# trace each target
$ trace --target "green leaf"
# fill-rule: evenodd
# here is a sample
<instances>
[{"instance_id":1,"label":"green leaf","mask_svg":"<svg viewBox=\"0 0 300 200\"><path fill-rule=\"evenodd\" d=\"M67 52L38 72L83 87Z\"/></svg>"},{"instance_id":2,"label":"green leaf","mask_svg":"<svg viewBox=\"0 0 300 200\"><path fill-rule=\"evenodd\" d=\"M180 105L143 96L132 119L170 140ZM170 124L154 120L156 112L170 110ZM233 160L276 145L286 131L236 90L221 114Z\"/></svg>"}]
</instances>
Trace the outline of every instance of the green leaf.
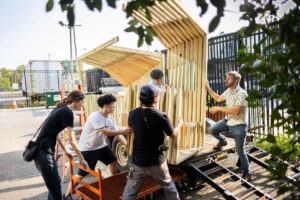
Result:
<instances>
[{"instance_id":1,"label":"green leaf","mask_svg":"<svg viewBox=\"0 0 300 200\"><path fill-rule=\"evenodd\" d=\"M259 44L256 44L253 46L255 53L260 54L261 53L261 49Z\"/></svg>"},{"instance_id":2,"label":"green leaf","mask_svg":"<svg viewBox=\"0 0 300 200\"><path fill-rule=\"evenodd\" d=\"M139 38L138 43L138 47L141 47L143 44L143 38Z\"/></svg>"},{"instance_id":3,"label":"green leaf","mask_svg":"<svg viewBox=\"0 0 300 200\"><path fill-rule=\"evenodd\" d=\"M281 115L280 115L278 110L276 109L275 108L272 112L271 117L273 119L280 119L281 117Z\"/></svg>"},{"instance_id":4,"label":"green leaf","mask_svg":"<svg viewBox=\"0 0 300 200\"><path fill-rule=\"evenodd\" d=\"M127 18L132 15L132 14L134 10L138 10L140 6L140 2L138 1L132 1L128 3L125 10L127 14Z\"/></svg>"},{"instance_id":5,"label":"green leaf","mask_svg":"<svg viewBox=\"0 0 300 200\"><path fill-rule=\"evenodd\" d=\"M97 10L100 11L102 10L102 0L94 0L94 5Z\"/></svg>"},{"instance_id":6,"label":"green leaf","mask_svg":"<svg viewBox=\"0 0 300 200\"><path fill-rule=\"evenodd\" d=\"M150 45L151 45L152 41L153 41L153 37L148 35L147 34L145 39L147 44Z\"/></svg>"},{"instance_id":7,"label":"green leaf","mask_svg":"<svg viewBox=\"0 0 300 200\"><path fill-rule=\"evenodd\" d=\"M152 17L150 12L148 8L146 8L146 12L145 15L146 19L149 19L147 20L152 21Z\"/></svg>"},{"instance_id":8,"label":"green leaf","mask_svg":"<svg viewBox=\"0 0 300 200\"><path fill-rule=\"evenodd\" d=\"M249 94L247 98L247 99L252 100L261 98L261 96L260 92L256 89L252 89Z\"/></svg>"},{"instance_id":9,"label":"green leaf","mask_svg":"<svg viewBox=\"0 0 300 200\"><path fill-rule=\"evenodd\" d=\"M208 6L207 2L204 0L196 0L196 5L201 7L201 11L200 16L204 16L202 15L205 14L207 10Z\"/></svg>"},{"instance_id":10,"label":"green leaf","mask_svg":"<svg viewBox=\"0 0 300 200\"><path fill-rule=\"evenodd\" d=\"M239 49L238 52L238 54L245 54L246 53L246 49Z\"/></svg>"},{"instance_id":11,"label":"green leaf","mask_svg":"<svg viewBox=\"0 0 300 200\"><path fill-rule=\"evenodd\" d=\"M280 147L276 145L277 146L272 147L270 151L271 154L275 156L277 156L281 155L282 151L282 149Z\"/></svg>"},{"instance_id":12,"label":"green leaf","mask_svg":"<svg viewBox=\"0 0 300 200\"><path fill-rule=\"evenodd\" d=\"M141 26L137 28L137 32L139 36L139 38L143 38L144 36L144 30L142 26Z\"/></svg>"},{"instance_id":13,"label":"green leaf","mask_svg":"<svg viewBox=\"0 0 300 200\"><path fill-rule=\"evenodd\" d=\"M127 28L123 31L128 32L133 32L137 33L137 28L133 26Z\"/></svg>"},{"instance_id":14,"label":"green leaf","mask_svg":"<svg viewBox=\"0 0 300 200\"><path fill-rule=\"evenodd\" d=\"M259 85L263 87L268 88L272 87L275 83L276 80L277 82L277 74L274 72L267 74L264 79L259 82Z\"/></svg>"},{"instance_id":15,"label":"green leaf","mask_svg":"<svg viewBox=\"0 0 300 200\"><path fill-rule=\"evenodd\" d=\"M74 26L75 17L74 14L74 8L75 7L71 6L69 7L68 8L67 13L67 17L69 24L69 26Z\"/></svg>"},{"instance_id":16,"label":"green leaf","mask_svg":"<svg viewBox=\"0 0 300 200\"><path fill-rule=\"evenodd\" d=\"M276 137L274 135L268 134L266 140L268 141L266 142L272 143L276 143Z\"/></svg>"},{"instance_id":17,"label":"green leaf","mask_svg":"<svg viewBox=\"0 0 300 200\"><path fill-rule=\"evenodd\" d=\"M52 10L53 8L54 3L53 0L49 0L46 5L46 12L48 12Z\"/></svg>"},{"instance_id":18,"label":"green leaf","mask_svg":"<svg viewBox=\"0 0 300 200\"><path fill-rule=\"evenodd\" d=\"M113 8L116 8L116 0L107 0L108 5Z\"/></svg>"},{"instance_id":19,"label":"green leaf","mask_svg":"<svg viewBox=\"0 0 300 200\"><path fill-rule=\"evenodd\" d=\"M138 24L139 21L135 19L131 20L130 20L128 24L132 25L130 26L136 26L134 25Z\"/></svg>"},{"instance_id":20,"label":"green leaf","mask_svg":"<svg viewBox=\"0 0 300 200\"><path fill-rule=\"evenodd\" d=\"M157 34L154 29L150 26L147 26L146 29L146 31L150 33L150 31L153 36L157 36Z\"/></svg>"},{"instance_id":21,"label":"green leaf","mask_svg":"<svg viewBox=\"0 0 300 200\"><path fill-rule=\"evenodd\" d=\"M217 15L217 17L216 15L210 23L209 26L209 33L213 32L217 27L220 21L220 16Z\"/></svg>"},{"instance_id":22,"label":"green leaf","mask_svg":"<svg viewBox=\"0 0 300 200\"><path fill-rule=\"evenodd\" d=\"M94 10L94 6L92 2L90 1L92 0L84 0L85 3L88 8L92 11Z\"/></svg>"}]
</instances>

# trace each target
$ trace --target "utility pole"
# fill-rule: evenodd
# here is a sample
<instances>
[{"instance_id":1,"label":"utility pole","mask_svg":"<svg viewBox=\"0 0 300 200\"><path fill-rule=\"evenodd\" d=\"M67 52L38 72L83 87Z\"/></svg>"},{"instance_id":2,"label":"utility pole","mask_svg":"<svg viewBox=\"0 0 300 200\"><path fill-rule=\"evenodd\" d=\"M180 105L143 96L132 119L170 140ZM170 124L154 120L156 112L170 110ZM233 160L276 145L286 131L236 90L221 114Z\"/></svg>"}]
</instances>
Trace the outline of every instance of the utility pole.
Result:
<instances>
[{"instance_id":1,"label":"utility pole","mask_svg":"<svg viewBox=\"0 0 300 200\"><path fill-rule=\"evenodd\" d=\"M78 73L77 55L77 53L76 39L75 34L75 27L73 26L82 26L80 25L76 25L72 26L64 24L62 21L59 21L59 24L64 27L68 27L69 31L70 45L70 72L72 85L74 83L74 79L73 72L74 74L73 57L73 50L72 43L74 42L75 57L76 67L76 73ZM72 36L72 30L73 32L73 39ZM75 76L76 78L79 76Z\"/></svg>"}]
</instances>

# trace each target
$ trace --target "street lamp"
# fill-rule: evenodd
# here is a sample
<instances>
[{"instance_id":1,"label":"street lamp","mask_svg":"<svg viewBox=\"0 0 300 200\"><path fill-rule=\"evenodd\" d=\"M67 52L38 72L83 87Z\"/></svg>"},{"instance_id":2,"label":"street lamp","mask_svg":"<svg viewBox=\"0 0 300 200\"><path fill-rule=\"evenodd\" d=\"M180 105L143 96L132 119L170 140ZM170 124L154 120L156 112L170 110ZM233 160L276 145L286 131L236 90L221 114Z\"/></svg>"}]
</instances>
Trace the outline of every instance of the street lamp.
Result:
<instances>
[{"instance_id":1,"label":"street lamp","mask_svg":"<svg viewBox=\"0 0 300 200\"><path fill-rule=\"evenodd\" d=\"M72 29L73 31L73 38L75 54L76 68L76 72L78 73L77 55L77 48L76 43L75 30L74 26L82 26L80 25L76 25L72 26L64 24L62 21L59 21L58 24L64 27L68 27L69 28L70 44L70 59L71 77L72 81L74 81L73 78L73 70L74 72L73 66L73 62L72 45Z\"/></svg>"}]
</instances>

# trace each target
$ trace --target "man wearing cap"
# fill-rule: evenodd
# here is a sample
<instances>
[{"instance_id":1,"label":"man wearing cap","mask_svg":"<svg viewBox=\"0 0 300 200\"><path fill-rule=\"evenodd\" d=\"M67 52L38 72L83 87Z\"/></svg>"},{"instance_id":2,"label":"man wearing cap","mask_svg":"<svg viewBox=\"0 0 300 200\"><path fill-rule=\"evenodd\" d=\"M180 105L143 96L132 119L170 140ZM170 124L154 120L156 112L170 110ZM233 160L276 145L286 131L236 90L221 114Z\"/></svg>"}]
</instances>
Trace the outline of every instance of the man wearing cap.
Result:
<instances>
[{"instance_id":1,"label":"man wearing cap","mask_svg":"<svg viewBox=\"0 0 300 200\"><path fill-rule=\"evenodd\" d=\"M134 134L132 160L127 179L127 183L123 195L123 200L135 200L139 191L143 184L145 178L150 175L159 183L165 192L166 199L174 200L179 199L179 195L169 172L166 158L163 152L169 148L164 145L164 133L172 137L176 137L183 123L181 119L175 129L174 129L167 115L154 107L159 102L159 94L161 90L152 84L146 84L141 89L139 98L141 102L142 106L133 110L129 113L128 122L129 126L131 127Z\"/></svg>"}]
</instances>

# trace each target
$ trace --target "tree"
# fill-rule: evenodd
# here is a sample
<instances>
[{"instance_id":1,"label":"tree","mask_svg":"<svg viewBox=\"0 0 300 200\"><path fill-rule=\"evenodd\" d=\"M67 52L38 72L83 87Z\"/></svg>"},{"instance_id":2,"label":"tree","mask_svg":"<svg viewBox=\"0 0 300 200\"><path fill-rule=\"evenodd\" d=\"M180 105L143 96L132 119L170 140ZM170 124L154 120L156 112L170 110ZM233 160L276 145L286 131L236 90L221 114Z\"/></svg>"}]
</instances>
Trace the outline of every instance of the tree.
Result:
<instances>
[{"instance_id":1,"label":"tree","mask_svg":"<svg viewBox=\"0 0 300 200\"><path fill-rule=\"evenodd\" d=\"M11 89L11 85L12 85L11 83L13 79L13 75L12 70L8 70L8 69L3 68L1 69L0 70L0 90L3 91L10 91Z\"/></svg>"},{"instance_id":2,"label":"tree","mask_svg":"<svg viewBox=\"0 0 300 200\"><path fill-rule=\"evenodd\" d=\"M262 30L266 35L261 41L253 47L254 52L248 52L247 48L244 44L239 52L241 55L238 62L242 64L242 72L254 75L262 88L271 88L273 91L269 99L277 100L278 106L273 110L271 115L272 127L278 127L282 128L282 133L290 138L287 142L289 145L279 145L275 136L270 133L261 141L266 141L273 144L270 149L270 153L280 160L269 161L270 166L271 178L284 182L279 188L278 194L283 194L288 191L291 192L289 198L296 199L300 199L300 182L299 177L292 181L286 178L287 166L283 161L288 160L296 152L299 157L300 131L300 56L300 12L299 8L300 4L299 0L294 0L295 6L280 19L277 15L277 8L272 0L263 3L257 0L242 5L240 10L244 13L242 19L249 21L249 26L241 30L241 34L246 37L258 30ZM262 97L258 90L253 89L251 92L248 99L250 106L255 107L261 106L260 104ZM270 25L267 19L275 19L278 21ZM279 47L284 47L284 51L278 51ZM292 147L288 150L284 147L286 146ZM298 162L295 167L300 167ZM259 22L257 19L265 19ZM281 3L286 3L286 0Z\"/></svg>"},{"instance_id":3,"label":"tree","mask_svg":"<svg viewBox=\"0 0 300 200\"><path fill-rule=\"evenodd\" d=\"M132 19L129 23L129 27L124 30L127 32L133 32L139 35L138 46L141 47L144 41L149 45L151 45L154 36L158 35L150 26L145 26L136 20ZM127 18L132 16L133 11L141 9L145 9L146 13L146 18L151 21L152 19L151 14L148 7L155 5L155 0L133 0L127 3L125 12L127 13ZM210 0L211 3L217 10L216 16L211 20L209 27L209 32L213 32L218 25L222 16L224 16L224 8L226 4L224 0ZM63 12L67 12L67 17L70 27L74 26L75 20L75 14L74 10L75 6L75 0L60 0L59 4ZM92 11L96 10L100 12L102 11L102 0L84 0L85 3L88 9ZM206 13L208 7L208 3L204 0L195 0L197 6L201 8L201 12L200 16ZM48 0L46 7L46 11L48 12L52 10L54 5L54 0ZM116 4L117 0L106 0L108 5L113 8L116 8ZM160 2L167 0L156 0Z\"/></svg>"},{"instance_id":4,"label":"tree","mask_svg":"<svg viewBox=\"0 0 300 200\"><path fill-rule=\"evenodd\" d=\"M63 68L63 74L67 74L70 72L71 66L71 62L69 60L65 60L62 62ZM76 72L77 72L76 63L76 61L73 61L73 73Z\"/></svg>"}]
</instances>

